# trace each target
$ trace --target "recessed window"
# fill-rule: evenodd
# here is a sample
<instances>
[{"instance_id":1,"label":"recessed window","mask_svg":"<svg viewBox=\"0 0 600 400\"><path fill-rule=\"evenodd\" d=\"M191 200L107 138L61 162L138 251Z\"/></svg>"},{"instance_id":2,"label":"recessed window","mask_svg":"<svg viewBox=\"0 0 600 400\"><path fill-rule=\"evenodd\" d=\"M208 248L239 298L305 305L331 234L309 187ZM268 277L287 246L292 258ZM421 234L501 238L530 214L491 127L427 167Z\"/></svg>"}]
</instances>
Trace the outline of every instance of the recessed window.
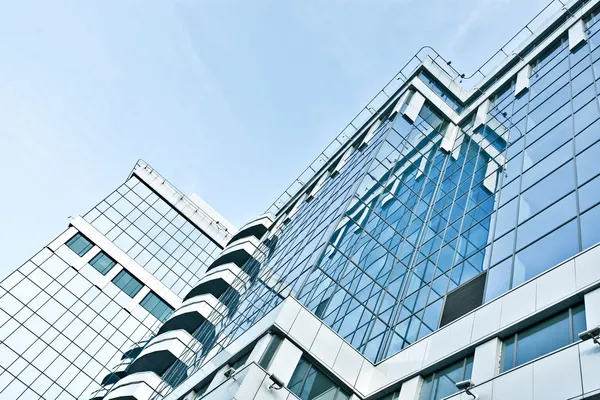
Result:
<instances>
[{"instance_id":1,"label":"recessed window","mask_svg":"<svg viewBox=\"0 0 600 400\"><path fill-rule=\"evenodd\" d=\"M581 304L557 314L546 320L517 333L504 340L502 356L502 371L505 371L528 362L574 342L578 340L578 334L586 330L585 312L584 305Z\"/></svg>"},{"instance_id":2,"label":"recessed window","mask_svg":"<svg viewBox=\"0 0 600 400\"><path fill-rule=\"evenodd\" d=\"M70 249L81 257L87 253L94 245L93 243L80 233L76 233L66 244Z\"/></svg>"},{"instance_id":3,"label":"recessed window","mask_svg":"<svg viewBox=\"0 0 600 400\"><path fill-rule=\"evenodd\" d=\"M124 292L128 295L133 298L142 288L143 284L127 271L122 269L117 276L111 281Z\"/></svg>"},{"instance_id":4,"label":"recessed window","mask_svg":"<svg viewBox=\"0 0 600 400\"><path fill-rule=\"evenodd\" d=\"M99 272L103 275L106 275L117 263L105 253L100 251L97 255L93 257L89 264L95 268Z\"/></svg>"},{"instance_id":5,"label":"recessed window","mask_svg":"<svg viewBox=\"0 0 600 400\"><path fill-rule=\"evenodd\" d=\"M301 358L287 387L302 400L330 399L331 400L349 400L349 395L324 374L304 358Z\"/></svg>"},{"instance_id":6,"label":"recessed window","mask_svg":"<svg viewBox=\"0 0 600 400\"><path fill-rule=\"evenodd\" d=\"M469 356L453 364L426 377L421 392L420 400L439 400L458 392L459 391L456 387L457 382L463 381L471 378L473 363L473 356Z\"/></svg>"},{"instance_id":7,"label":"recessed window","mask_svg":"<svg viewBox=\"0 0 600 400\"><path fill-rule=\"evenodd\" d=\"M173 308L171 307L153 292L149 292L139 304L160 321L164 322L169 316L173 311Z\"/></svg>"}]
</instances>

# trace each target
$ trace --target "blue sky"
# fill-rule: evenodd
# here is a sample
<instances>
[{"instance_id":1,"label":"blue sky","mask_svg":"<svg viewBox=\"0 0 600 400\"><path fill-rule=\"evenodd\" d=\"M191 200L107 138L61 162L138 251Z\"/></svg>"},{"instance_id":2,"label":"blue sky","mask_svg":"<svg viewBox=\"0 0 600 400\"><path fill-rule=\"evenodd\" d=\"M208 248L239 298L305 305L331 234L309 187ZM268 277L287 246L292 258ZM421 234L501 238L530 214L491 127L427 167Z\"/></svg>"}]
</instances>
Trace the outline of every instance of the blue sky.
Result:
<instances>
[{"instance_id":1,"label":"blue sky","mask_svg":"<svg viewBox=\"0 0 600 400\"><path fill-rule=\"evenodd\" d=\"M0 204L0 278L6 276L67 227L68 217L83 214L123 182L138 158L144 159L185 193L196 192L236 225L264 211L366 103L422 45L432 45L457 68L468 73L481 64L545 5L547 0L257 0L253 1L203 0L10 1L3 0L0 15L0 163L2 173Z\"/></svg>"}]
</instances>

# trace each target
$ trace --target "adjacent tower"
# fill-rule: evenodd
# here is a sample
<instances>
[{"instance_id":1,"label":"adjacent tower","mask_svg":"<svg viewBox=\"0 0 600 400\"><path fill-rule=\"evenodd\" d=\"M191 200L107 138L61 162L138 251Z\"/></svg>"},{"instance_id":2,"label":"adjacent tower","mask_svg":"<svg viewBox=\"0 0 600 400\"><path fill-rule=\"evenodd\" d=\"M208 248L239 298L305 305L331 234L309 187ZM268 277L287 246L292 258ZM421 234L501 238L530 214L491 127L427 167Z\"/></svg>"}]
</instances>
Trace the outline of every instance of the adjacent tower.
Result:
<instances>
[{"instance_id":1,"label":"adjacent tower","mask_svg":"<svg viewBox=\"0 0 600 400\"><path fill-rule=\"evenodd\" d=\"M235 228L196 195L188 197L182 194L147 164L139 162L125 183L83 216L72 219L67 229L0 284L0 399L76 399L93 397L100 384L114 381L127 369L128 359L122 359L123 353L135 353L145 338L181 304L183 295L198 283L200 278L235 232Z\"/></svg>"}]
</instances>

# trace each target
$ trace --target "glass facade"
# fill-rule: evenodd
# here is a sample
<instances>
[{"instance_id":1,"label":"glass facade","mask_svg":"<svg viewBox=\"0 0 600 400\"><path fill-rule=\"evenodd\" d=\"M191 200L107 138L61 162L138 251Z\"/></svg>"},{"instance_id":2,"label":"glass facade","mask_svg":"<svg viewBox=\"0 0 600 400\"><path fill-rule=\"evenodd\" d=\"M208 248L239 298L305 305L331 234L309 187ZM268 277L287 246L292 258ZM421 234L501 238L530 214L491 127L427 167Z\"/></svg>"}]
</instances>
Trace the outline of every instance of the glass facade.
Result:
<instances>
[{"instance_id":1,"label":"glass facade","mask_svg":"<svg viewBox=\"0 0 600 400\"><path fill-rule=\"evenodd\" d=\"M174 309L152 289L132 308L132 300L146 285L126 266L121 265L90 236L77 232L56 248L46 247L0 283L0 399L40 399L88 399L102 381L121 360L124 351L134 344L150 337ZM84 217L87 221L177 295L188 292L220 249L212 240L187 220L134 175Z\"/></svg>"},{"instance_id":2,"label":"glass facade","mask_svg":"<svg viewBox=\"0 0 600 400\"><path fill-rule=\"evenodd\" d=\"M32 258L0 284L0 399L72 399L89 398L90 393L97 388L98 384L120 360L123 350L148 335L158 323L157 319L139 307L130 313L124 307L131 299L127 294L110 282L102 289L70 266L65 255L72 251L64 245L54 253L46 248Z\"/></svg>"},{"instance_id":3,"label":"glass facade","mask_svg":"<svg viewBox=\"0 0 600 400\"><path fill-rule=\"evenodd\" d=\"M600 77L599 18L595 16L586 21L589 40L570 51L566 32L531 62L530 89L515 97L516 77L508 78L479 108L463 115L452 148L443 147L452 123L427 98L414 122L401 115L407 106L395 107L401 112L382 111L377 129L366 146L357 141L346 164L339 168L332 161L328 177L318 191L287 206L288 218L283 210L278 223L250 262L258 276L237 301L227 319L210 319L193 334L223 349L282 301L285 296L265 282L280 281L307 308L374 364L386 359L438 329L448 292L477 277L486 282L479 305L490 301L600 241L597 225L599 220L600 163L594 158L600 148L598 131L600 115L597 82ZM414 74L453 110L461 112L463 106L426 74ZM204 360L206 350L186 355L194 371ZM306 186L305 193L313 192L314 187Z\"/></svg>"},{"instance_id":4,"label":"glass facade","mask_svg":"<svg viewBox=\"0 0 600 400\"><path fill-rule=\"evenodd\" d=\"M182 297L194 287L207 268L219 253L221 248L136 177L132 177L85 215L84 219L90 223L172 291Z\"/></svg>"}]
</instances>

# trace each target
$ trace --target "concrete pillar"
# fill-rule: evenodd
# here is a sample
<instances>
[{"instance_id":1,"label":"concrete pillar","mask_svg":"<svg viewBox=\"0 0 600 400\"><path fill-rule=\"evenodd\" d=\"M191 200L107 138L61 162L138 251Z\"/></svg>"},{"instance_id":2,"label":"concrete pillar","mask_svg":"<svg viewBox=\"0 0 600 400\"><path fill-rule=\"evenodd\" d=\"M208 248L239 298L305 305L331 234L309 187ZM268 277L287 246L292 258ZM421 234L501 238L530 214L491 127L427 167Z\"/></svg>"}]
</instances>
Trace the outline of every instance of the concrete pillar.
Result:
<instances>
[{"instance_id":1,"label":"concrete pillar","mask_svg":"<svg viewBox=\"0 0 600 400\"><path fill-rule=\"evenodd\" d=\"M477 110L474 124L473 129L475 131L486 123L487 117L491 106L491 102L488 98L479 106Z\"/></svg>"},{"instance_id":2,"label":"concrete pillar","mask_svg":"<svg viewBox=\"0 0 600 400\"><path fill-rule=\"evenodd\" d=\"M288 384L291 378L302 355L302 350L295 346L293 343L286 339L284 339L280 345L269 366L268 372L275 375L279 379L286 385Z\"/></svg>"},{"instance_id":3,"label":"concrete pillar","mask_svg":"<svg viewBox=\"0 0 600 400\"><path fill-rule=\"evenodd\" d=\"M600 288L595 290L584 295L584 296L586 323L588 329L596 327L600 325ZM580 332L576 332L577 335Z\"/></svg>"},{"instance_id":4,"label":"concrete pillar","mask_svg":"<svg viewBox=\"0 0 600 400\"><path fill-rule=\"evenodd\" d=\"M425 97L419 92L415 91L408 104L404 111L404 115L410 122L414 123L416 120L421 110L421 109L425 102Z\"/></svg>"},{"instance_id":5,"label":"concrete pillar","mask_svg":"<svg viewBox=\"0 0 600 400\"><path fill-rule=\"evenodd\" d=\"M528 91L530 86L530 79L532 67L529 65L527 65L518 72L517 77L515 88L515 96L519 96L524 93Z\"/></svg>"},{"instance_id":6,"label":"concrete pillar","mask_svg":"<svg viewBox=\"0 0 600 400\"><path fill-rule=\"evenodd\" d=\"M502 342L499 338L494 338L476 347L474 357L472 374L471 379L475 385L480 384L493 378L498 375L499 371L500 361L502 346Z\"/></svg>"},{"instance_id":7,"label":"concrete pillar","mask_svg":"<svg viewBox=\"0 0 600 400\"><path fill-rule=\"evenodd\" d=\"M398 400L419 400L420 396L421 389L424 382L424 380L421 376L417 376L403 383L399 395Z\"/></svg>"},{"instance_id":8,"label":"concrete pillar","mask_svg":"<svg viewBox=\"0 0 600 400\"><path fill-rule=\"evenodd\" d=\"M456 140L458 136L459 130L458 126L450 122L450 123L447 129L444 137L441 144L441 149L449 153L453 151Z\"/></svg>"},{"instance_id":9,"label":"concrete pillar","mask_svg":"<svg viewBox=\"0 0 600 400\"><path fill-rule=\"evenodd\" d=\"M584 21L581 19L574 24L570 27L568 31L569 43L569 47L572 52L582 44L587 41L587 34L586 34Z\"/></svg>"}]
</instances>

